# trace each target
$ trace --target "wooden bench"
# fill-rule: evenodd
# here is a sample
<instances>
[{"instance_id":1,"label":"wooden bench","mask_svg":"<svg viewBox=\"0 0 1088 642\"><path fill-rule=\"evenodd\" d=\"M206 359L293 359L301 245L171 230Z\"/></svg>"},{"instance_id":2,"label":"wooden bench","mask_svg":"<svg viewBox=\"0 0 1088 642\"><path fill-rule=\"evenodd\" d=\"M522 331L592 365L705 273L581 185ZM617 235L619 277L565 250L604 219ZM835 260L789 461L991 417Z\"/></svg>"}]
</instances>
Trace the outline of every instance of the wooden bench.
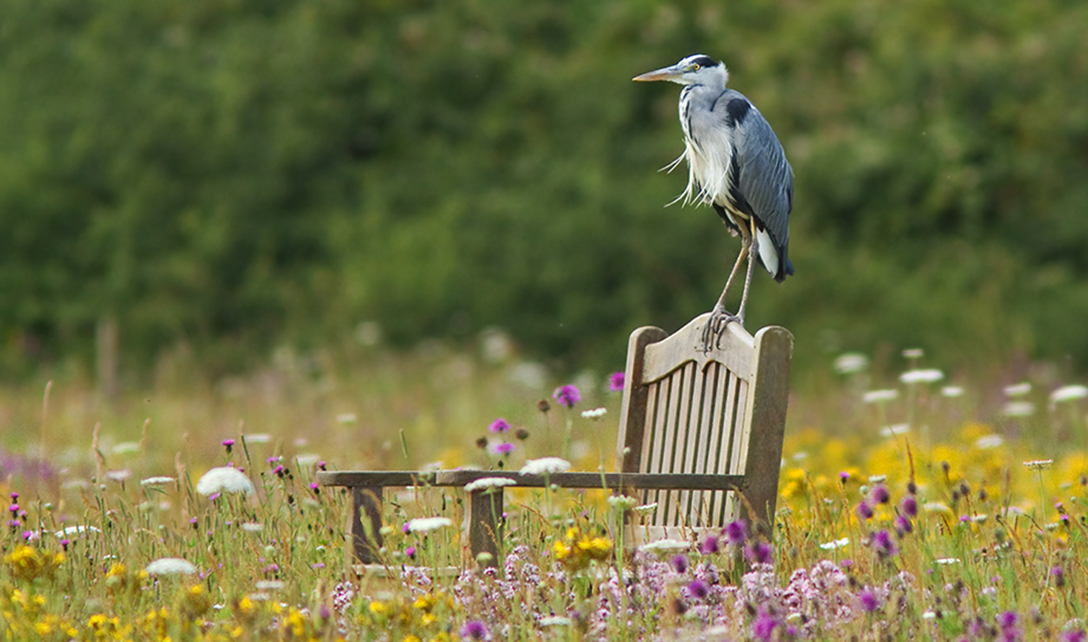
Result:
<instances>
[{"instance_id":1,"label":"wooden bench","mask_svg":"<svg viewBox=\"0 0 1088 642\"><path fill-rule=\"evenodd\" d=\"M561 472L548 475L524 475L509 471L447 470L428 473L404 471L319 471L318 480L322 485L349 487L353 506L347 528L355 558L362 563L374 562L381 543L383 489L401 486L461 487L484 477L505 477L524 487L600 488L637 497L642 504L657 506L641 517L648 538L683 537L705 527L719 527L741 515L754 518L768 536L773 523L785 422L793 338L785 328L773 326L761 329L754 337L732 322L716 347L705 351L701 337L710 313L699 316L671 336L658 327L642 327L630 335L617 455L617 472ZM471 554L491 553L491 564L498 560L498 544L502 539L503 493L501 489L471 492L467 504L468 535ZM744 502L756 513L742 511ZM738 491L746 502L738 501Z\"/></svg>"}]
</instances>

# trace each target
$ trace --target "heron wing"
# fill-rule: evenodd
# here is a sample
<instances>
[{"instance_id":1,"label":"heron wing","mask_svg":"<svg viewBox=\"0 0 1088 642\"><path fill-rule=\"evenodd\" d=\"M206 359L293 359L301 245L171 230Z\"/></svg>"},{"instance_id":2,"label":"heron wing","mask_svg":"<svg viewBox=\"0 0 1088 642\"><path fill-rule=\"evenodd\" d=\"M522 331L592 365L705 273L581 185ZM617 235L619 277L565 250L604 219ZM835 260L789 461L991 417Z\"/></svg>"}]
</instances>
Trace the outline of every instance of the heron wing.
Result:
<instances>
[{"instance_id":1,"label":"heron wing","mask_svg":"<svg viewBox=\"0 0 1088 642\"><path fill-rule=\"evenodd\" d=\"M758 110L738 92L731 97L724 94L719 102L726 101L722 111L727 125L734 130L734 185L773 240L780 255L784 255L789 238L788 221L792 207L793 191L792 170L786 158L782 147L768 122ZM746 108L732 101L744 101Z\"/></svg>"}]
</instances>

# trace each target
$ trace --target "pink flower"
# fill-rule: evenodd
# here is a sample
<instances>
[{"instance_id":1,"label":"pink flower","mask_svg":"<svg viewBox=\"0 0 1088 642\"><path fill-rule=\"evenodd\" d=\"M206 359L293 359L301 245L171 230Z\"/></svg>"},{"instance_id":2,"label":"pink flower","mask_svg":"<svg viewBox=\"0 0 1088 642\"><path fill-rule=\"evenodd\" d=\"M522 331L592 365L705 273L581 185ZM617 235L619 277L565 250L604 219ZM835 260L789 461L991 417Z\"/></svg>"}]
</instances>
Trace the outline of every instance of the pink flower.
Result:
<instances>
[{"instance_id":1,"label":"pink flower","mask_svg":"<svg viewBox=\"0 0 1088 642\"><path fill-rule=\"evenodd\" d=\"M500 433L507 432L511 427L509 423L503 418L496 418L489 426L489 431L495 433Z\"/></svg>"},{"instance_id":2,"label":"pink flower","mask_svg":"<svg viewBox=\"0 0 1088 642\"><path fill-rule=\"evenodd\" d=\"M501 442L491 446L491 449L494 454L504 457L512 453L515 448L514 444L507 442Z\"/></svg>"},{"instance_id":3,"label":"pink flower","mask_svg":"<svg viewBox=\"0 0 1088 642\"><path fill-rule=\"evenodd\" d=\"M610 391L618 391L623 390L625 382L625 373L621 371L617 371L610 375Z\"/></svg>"},{"instance_id":4,"label":"pink flower","mask_svg":"<svg viewBox=\"0 0 1088 642\"><path fill-rule=\"evenodd\" d=\"M568 384L557 388L553 393L553 397L561 405L571 408L581 400L580 393L576 387Z\"/></svg>"}]
</instances>

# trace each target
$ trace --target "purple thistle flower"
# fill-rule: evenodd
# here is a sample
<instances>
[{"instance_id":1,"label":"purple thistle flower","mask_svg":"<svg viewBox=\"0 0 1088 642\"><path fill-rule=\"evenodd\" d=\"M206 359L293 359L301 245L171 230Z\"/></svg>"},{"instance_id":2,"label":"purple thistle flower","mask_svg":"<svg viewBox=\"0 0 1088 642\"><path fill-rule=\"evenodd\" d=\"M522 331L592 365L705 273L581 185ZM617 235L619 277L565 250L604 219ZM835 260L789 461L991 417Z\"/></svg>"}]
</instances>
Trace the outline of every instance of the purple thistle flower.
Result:
<instances>
[{"instance_id":1,"label":"purple thistle flower","mask_svg":"<svg viewBox=\"0 0 1088 642\"><path fill-rule=\"evenodd\" d=\"M700 544L700 552L704 555L708 555L716 553L719 551L719 537L713 534L708 534Z\"/></svg>"},{"instance_id":2,"label":"purple thistle flower","mask_svg":"<svg viewBox=\"0 0 1088 642\"><path fill-rule=\"evenodd\" d=\"M904 515L898 515L894 521L894 525L896 530L897 536L901 538L904 535L913 532L913 526L911 520Z\"/></svg>"},{"instance_id":3,"label":"purple thistle flower","mask_svg":"<svg viewBox=\"0 0 1088 642\"><path fill-rule=\"evenodd\" d=\"M855 510L857 517L861 520L867 520L873 517L874 513L872 508L867 501L864 500L858 504Z\"/></svg>"},{"instance_id":4,"label":"purple thistle flower","mask_svg":"<svg viewBox=\"0 0 1088 642\"><path fill-rule=\"evenodd\" d=\"M416 548L413 546L409 546L405 551L405 555L411 559L415 559L416 552Z\"/></svg>"},{"instance_id":5,"label":"purple thistle flower","mask_svg":"<svg viewBox=\"0 0 1088 642\"><path fill-rule=\"evenodd\" d=\"M266 459L266 461L268 465L273 466L277 464L281 461L281 458L277 456L271 456Z\"/></svg>"},{"instance_id":6,"label":"purple thistle flower","mask_svg":"<svg viewBox=\"0 0 1088 642\"><path fill-rule=\"evenodd\" d=\"M610 391L619 391L623 390L625 382L625 372L620 371L610 374Z\"/></svg>"},{"instance_id":7,"label":"purple thistle flower","mask_svg":"<svg viewBox=\"0 0 1088 642\"><path fill-rule=\"evenodd\" d=\"M743 544L747 538L747 523L742 519L728 523L723 530L723 535L725 536L728 543L735 546Z\"/></svg>"},{"instance_id":8,"label":"purple thistle flower","mask_svg":"<svg viewBox=\"0 0 1088 642\"><path fill-rule=\"evenodd\" d=\"M709 590L706 584L699 580L694 580L686 587L689 594L696 599L703 599L708 595Z\"/></svg>"},{"instance_id":9,"label":"purple thistle flower","mask_svg":"<svg viewBox=\"0 0 1088 642\"><path fill-rule=\"evenodd\" d=\"M220 444L225 447L229 453L234 444L236 443L234 439L228 439L224 439Z\"/></svg>"},{"instance_id":10,"label":"purple thistle flower","mask_svg":"<svg viewBox=\"0 0 1088 642\"><path fill-rule=\"evenodd\" d=\"M467 622L460 630L461 637L480 641L489 639L489 632L486 626L480 621L473 620Z\"/></svg>"},{"instance_id":11,"label":"purple thistle flower","mask_svg":"<svg viewBox=\"0 0 1088 642\"><path fill-rule=\"evenodd\" d=\"M767 612L765 608L761 607L756 617L752 623L752 634L754 638L763 642L771 642L775 627L779 627L779 622Z\"/></svg>"},{"instance_id":12,"label":"purple thistle flower","mask_svg":"<svg viewBox=\"0 0 1088 642\"><path fill-rule=\"evenodd\" d=\"M11 500L13 503L17 502L19 495L20 494L16 491L12 491L10 494Z\"/></svg>"},{"instance_id":13,"label":"purple thistle flower","mask_svg":"<svg viewBox=\"0 0 1088 642\"><path fill-rule=\"evenodd\" d=\"M918 504L914 495L908 495L904 497L900 503L900 508L903 513L909 517L916 517L918 510Z\"/></svg>"},{"instance_id":14,"label":"purple thistle flower","mask_svg":"<svg viewBox=\"0 0 1088 642\"><path fill-rule=\"evenodd\" d=\"M326 461L322 460L317 463L317 468L320 470L326 470L326 465L327 467Z\"/></svg>"},{"instance_id":15,"label":"purple thistle flower","mask_svg":"<svg viewBox=\"0 0 1088 642\"><path fill-rule=\"evenodd\" d=\"M891 535L887 530L880 530L873 534L870 540L870 544L881 559L894 556L898 553L898 547Z\"/></svg>"},{"instance_id":16,"label":"purple thistle flower","mask_svg":"<svg viewBox=\"0 0 1088 642\"><path fill-rule=\"evenodd\" d=\"M553 398L561 405L571 408L581 400L580 393L576 387L568 384L557 388L553 393Z\"/></svg>"},{"instance_id":17,"label":"purple thistle flower","mask_svg":"<svg viewBox=\"0 0 1088 642\"><path fill-rule=\"evenodd\" d=\"M1019 617L1014 611L1007 611L997 615L997 624L1001 630L999 638L1002 642L1015 642L1020 640L1022 636L1022 632L1019 626Z\"/></svg>"},{"instance_id":18,"label":"purple thistle flower","mask_svg":"<svg viewBox=\"0 0 1088 642\"><path fill-rule=\"evenodd\" d=\"M676 554L671 561L673 567L677 573L681 574L685 573L688 567L688 562L687 557L681 554Z\"/></svg>"},{"instance_id":19,"label":"purple thistle flower","mask_svg":"<svg viewBox=\"0 0 1088 642\"><path fill-rule=\"evenodd\" d=\"M844 485L850 480L851 476L849 472L843 471L839 473L840 483Z\"/></svg>"},{"instance_id":20,"label":"purple thistle flower","mask_svg":"<svg viewBox=\"0 0 1088 642\"><path fill-rule=\"evenodd\" d=\"M1086 633L1084 629L1073 629L1063 632L1059 637L1060 642L1088 642L1088 633Z\"/></svg>"},{"instance_id":21,"label":"purple thistle flower","mask_svg":"<svg viewBox=\"0 0 1088 642\"><path fill-rule=\"evenodd\" d=\"M273 468L272 473L278 476L282 477L285 471L285 467L282 465L278 465Z\"/></svg>"},{"instance_id":22,"label":"purple thistle flower","mask_svg":"<svg viewBox=\"0 0 1088 642\"><path fill-rule=\"evenodd\" d=\"M504 457L512 453L515 448L515 444L508 442L501 442L491 446L491 449L494 454Z\"/></svg>"},{"instance_id":23,"label":"purple thistle flower","mask_svg":"<svg viewBox=\"0 0 1088 642\"><path fill-rule=\"evenodd\" d=\"M890 492L884 484L878 484L873 487L870 493L870 499L875 504L887 504L890 500Z\"/></svg>"},{"instance_id":24,"label":"purple thistle flower","mask_svg":"<svg viewBox=\"0 0 1088 642\"><path fill-rule=\"evenodd\" d=\"M14 515L19 512L20 508L21 507L17 504L13 504L8 507L9 511Z\"/></svg>"},{"instance_id":25,"label":"purple thistle flower","mask_svg":"<svg viewBox=\"0 0 1088 642\"><path fill-rule=\"evenodd\" d=\"M773 560L772 556L773 550L770 544L766 542L760 542L756 543L749 543L745 550L746 557L752 562L756 564L771 564Z\"/></svg>"},{"instance_id":26,"label":"purple thistle flower","mask_svg":"<svg viewBox=\"0 0 1088 642\"><path fill-rule=\"evenodd\" d=\"M879 602L877 597L870 589L866 588L861 591L858 596L861 607L865 612L870 613L876 611L879 607Z\"/></svg>"},{"instance_id":27,"label":"purple thistle flower","mask_svg":"<svg viewBox=\"0 0 1088 642\"><path fill-rule=\"evenodd\" d=\"M509 423L503 418L496 418L489 426L489 431L493 433L502 433L508 431L511 427Z\"/></svg>"}]
</instances>

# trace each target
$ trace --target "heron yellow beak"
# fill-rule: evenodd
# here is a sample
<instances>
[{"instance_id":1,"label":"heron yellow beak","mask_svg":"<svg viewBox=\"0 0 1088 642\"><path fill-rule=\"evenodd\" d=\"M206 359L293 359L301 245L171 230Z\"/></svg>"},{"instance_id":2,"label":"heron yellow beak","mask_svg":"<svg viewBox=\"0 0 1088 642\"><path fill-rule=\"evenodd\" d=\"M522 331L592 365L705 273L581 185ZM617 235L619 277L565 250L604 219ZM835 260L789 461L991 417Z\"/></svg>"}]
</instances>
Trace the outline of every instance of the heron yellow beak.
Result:
<instances>
[{"instance_id":1,"label":"heron yellow beak","mask_svg":"<svg viewBox=\"0 0 1088 642\"><path fill-rule=\"evenodd\" d=\"M645 82L654 81L670 81L675 79L682 75L682 71L677 69L675 66L670 66L636 76L633 81Z\"/></svg>"}]
</instances>

